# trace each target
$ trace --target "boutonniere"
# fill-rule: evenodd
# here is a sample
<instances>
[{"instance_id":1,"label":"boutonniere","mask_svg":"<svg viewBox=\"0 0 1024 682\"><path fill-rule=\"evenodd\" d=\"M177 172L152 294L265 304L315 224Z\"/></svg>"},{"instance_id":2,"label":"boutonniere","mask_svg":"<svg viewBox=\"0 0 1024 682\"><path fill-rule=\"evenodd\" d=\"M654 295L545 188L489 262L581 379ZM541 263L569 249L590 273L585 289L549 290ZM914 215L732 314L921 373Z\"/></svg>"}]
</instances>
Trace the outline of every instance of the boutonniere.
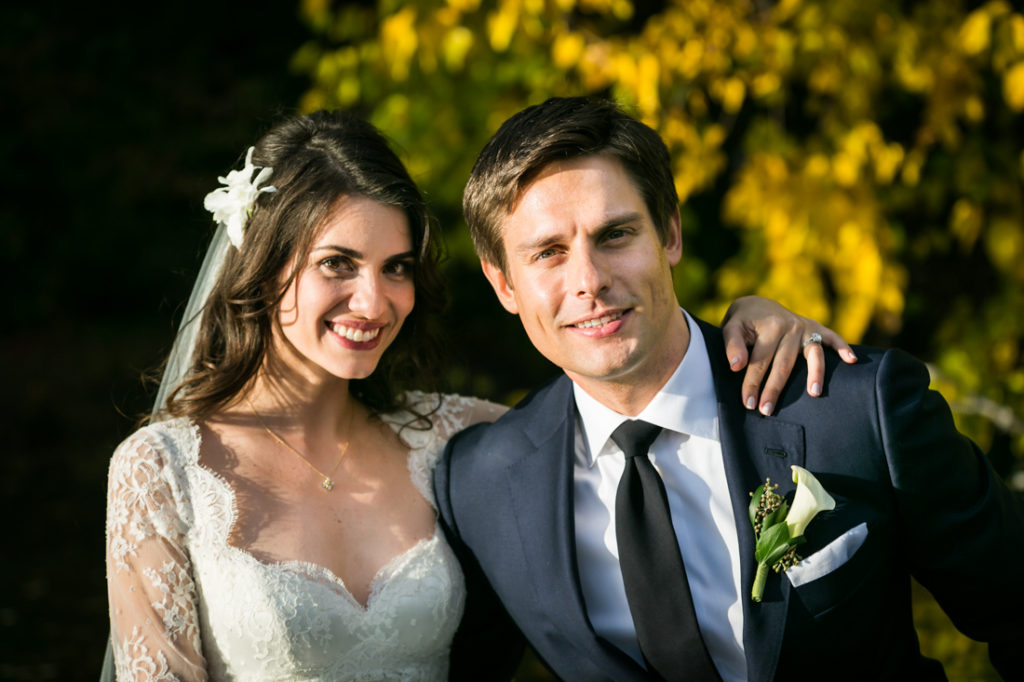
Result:
<instances>
[{"instance_id":1,"label":"boutonniere","mask_svg":"<svg viewBox=\"0 0 1024 682\"><path fill-rule=\"evenodd\" d=\"M801 559L796 552L796 547L805 542L804 533L807 526L819 512L835 509L835 501L809 471L799 466L792 466L793 480L797 485L791 507L777 492L778 484L773 485L769 479L754 492L749 507L749 514L756 540L755 557L758 565L751 596L755 602L760 602L770 566L777 573L799 563Z\"/></svg>"}]
</instances>

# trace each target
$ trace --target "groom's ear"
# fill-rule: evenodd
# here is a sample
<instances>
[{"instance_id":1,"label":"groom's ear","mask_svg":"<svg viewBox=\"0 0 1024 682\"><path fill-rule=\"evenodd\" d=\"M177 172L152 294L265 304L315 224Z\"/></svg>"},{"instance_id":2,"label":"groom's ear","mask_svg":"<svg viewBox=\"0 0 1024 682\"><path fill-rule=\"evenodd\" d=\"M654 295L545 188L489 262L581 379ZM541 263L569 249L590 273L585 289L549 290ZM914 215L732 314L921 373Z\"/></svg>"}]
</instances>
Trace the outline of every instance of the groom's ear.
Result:
<instances>
[{"instance_id":1,"label":"groom's ear","mask_svg":"<svg viewBox=\"0 0 1024 682\"><path fill-rule=\"evenodd\" d=\"M490 283L503 307L509 312L513 314L518 314L518 308L512 287L510 283L502 269L496 265L485 260L481 259L481 266L484 274Z\"/></svg>"}]
</instances>

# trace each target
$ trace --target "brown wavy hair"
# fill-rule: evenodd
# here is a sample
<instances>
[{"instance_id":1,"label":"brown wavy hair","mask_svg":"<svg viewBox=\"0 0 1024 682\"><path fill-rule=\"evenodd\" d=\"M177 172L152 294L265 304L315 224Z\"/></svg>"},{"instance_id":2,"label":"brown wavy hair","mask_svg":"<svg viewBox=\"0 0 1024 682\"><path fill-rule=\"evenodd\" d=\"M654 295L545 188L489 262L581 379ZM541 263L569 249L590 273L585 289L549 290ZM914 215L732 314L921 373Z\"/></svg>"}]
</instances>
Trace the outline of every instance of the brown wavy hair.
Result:
<instances>
[{"instance_id":1,"label":"brown wavy hair","mask_svg":"<svg viewBox=\"0 0 1024 682\"><path fill-rule=\"evenodd\" d=\"M254 147L253 165L274 169L269 182L277 191L260 194L246 227L241 249L230 248L204 309L189 375L171 392L161 416L203 418L230 403L257 374L272 347L272 329L282 296L307 258L314 241L336 202L343 196L358 196L401 209L407 218L416 261L413 269L416 303L391 347L386 351L374 373L364 379L350 381L350 393L377 414L402 408L411 409L403 397L405 389L436 390L441 376L442 353L437 320L447 301L439 267L441 249L421 193L378 129L350 113L322 111L284 121L267 132ZM414 411L418 427L429 428L429 416ZM281 273L292 262L292 269L282 285Z\"/></svg>"}]
</instances>

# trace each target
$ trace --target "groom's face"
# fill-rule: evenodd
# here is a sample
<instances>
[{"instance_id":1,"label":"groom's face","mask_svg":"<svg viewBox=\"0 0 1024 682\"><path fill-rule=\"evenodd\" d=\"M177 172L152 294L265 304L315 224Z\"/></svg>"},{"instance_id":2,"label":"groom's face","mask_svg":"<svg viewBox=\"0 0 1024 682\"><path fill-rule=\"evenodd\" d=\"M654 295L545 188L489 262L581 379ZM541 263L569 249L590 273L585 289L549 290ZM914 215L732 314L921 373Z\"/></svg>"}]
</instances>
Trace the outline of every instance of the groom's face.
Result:
<instances>
[{"instance_id":1,"label":"groom's face","mask_svg":"<svg viewBox=\"0 0 1024 682\"><path fill-rule=\"evenodd\" d=\"M501 226L507 265L504 271L485 261L484 271L505 308L519 316L532 343L545 356L586 388L588 381L643 381L651 376L662 377L664 363L675 354L673 333L681 317L672 286L671 269L681 258L678 217L673 219L666 244L661 242L643 198L618 160L604 156L591 156L550 164L531 182Z\"/></svg>"}]
</instances>

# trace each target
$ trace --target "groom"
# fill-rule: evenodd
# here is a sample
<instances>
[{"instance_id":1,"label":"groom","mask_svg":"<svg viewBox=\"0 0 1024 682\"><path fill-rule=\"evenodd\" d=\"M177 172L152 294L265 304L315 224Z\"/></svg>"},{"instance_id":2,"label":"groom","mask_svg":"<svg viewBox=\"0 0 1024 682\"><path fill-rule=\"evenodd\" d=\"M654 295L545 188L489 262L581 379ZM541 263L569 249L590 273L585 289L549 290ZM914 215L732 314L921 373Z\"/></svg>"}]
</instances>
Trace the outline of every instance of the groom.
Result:
<instances>
[{"instance_id":1,"label":"groom","mask_svg":"<svg viewBox=\"0 0 1024 682\"><path fill-rule=\"evenodd\" d=\"M926 368L902 352L860 349L860 363L848 367L829 357L822 399L808 398L795 376L769 419L734 404L740 381L729 369L719 330L678 308L670 272L682 255L679 217L668 152L655 132L605 100L552 99L511 117L481 152L466 188L464 209L485 274L506 310L518 315L534 346L565 373L533 393L496 423L471 428L452 440L434 476L443 527L465 570L469 590L465 617L452 650L453 678L507 679L520 654L521 632L552 671L565 680L945 679L940 665L920 654L911 615L911 575L932 592L962 633L989 643L991 660L1008 680L1024 671L1024 509L994 474L982 452L955 430L947 405L929 388ZM750 597L756 566L749 494L769 477L781 496L793 491L791 465L812 471L837 504L807 526L801 564L782 574L770 573L760 603Z\"/></svg>"}]
</instances>

